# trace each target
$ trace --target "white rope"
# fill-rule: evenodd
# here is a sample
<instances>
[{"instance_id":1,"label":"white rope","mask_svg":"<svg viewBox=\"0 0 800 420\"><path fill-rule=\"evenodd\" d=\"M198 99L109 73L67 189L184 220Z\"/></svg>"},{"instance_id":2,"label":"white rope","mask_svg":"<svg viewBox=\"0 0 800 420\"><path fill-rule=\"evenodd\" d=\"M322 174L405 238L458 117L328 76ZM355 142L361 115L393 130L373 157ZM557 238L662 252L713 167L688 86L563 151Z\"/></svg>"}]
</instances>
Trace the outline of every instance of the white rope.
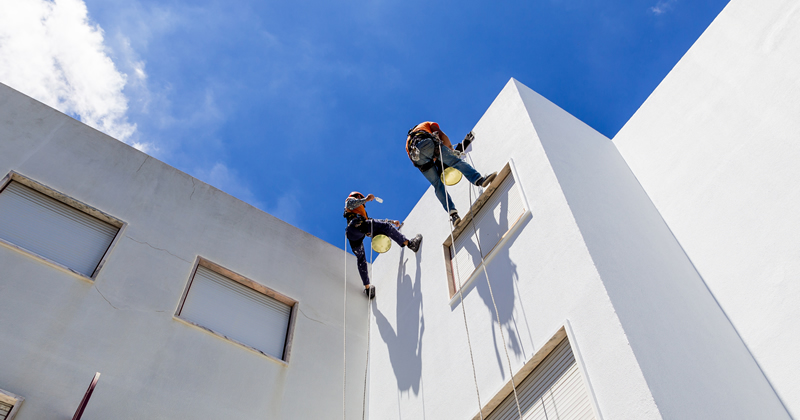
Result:
<instances>
[{"instance_id":1,"label":"white rope","mask_svg":"<svg viewBox=\"0 0 800 420\"><path fill-rule=\"evenodd\" d=\"M480 419L483 420L482 406L477 378L473 352L472 348L467 320L463 295L463 290L459 272L457 260L453 254L453 261L455 261L455 273L458 280L460 304L464 321L470 357L478 404ZM442 182L445 192L445 201L447 209L448 219L450 216L450 209L446 184ZM448 224L450 227L450 236L453 249L455 249L455 244L452 224L451 224L449 219ZM438 142L440 159L442 155L441 142ZM441 159L440 162L443 170L443 162Z\"/></svg>"},{"instance_id":2,"label":"white rope","mask_svg":"<svg viewBox=\"0 0 800 420\"><path fill-rule=\"evenodd\" d=\"M507 346L503 331L498 309L493 292L480 242L480 239L477 233L477 230L474 223L471 223L472 225L474 235L478 246L478 250L481 256L483 272L484 272L497 319L500 332L511 379L512 389L520 420L523 418L515 384L514 377ZM470 184L470 202L472 202L472 187Z\"/></svg>"},{"instance_id":3,"label":"white rope","mask_svg":"<svg viewBox=\"0 0 800 420\"><path fill-rule=\"evenodd\" d=\"M348 240L345 233L345 243L344 247L345 253L344 288L343 331L344 329L343 346L343 420L346 420L346 380L347 374L346 363L346 329L347 275L347 244ZM365 369L364 390L362 404L362 420L365 420L365 414L367 386L367 381L369 369L370 349L371 327L371 304L369 292L367 292L368 320L367 352ZM369 277L372 278L372 272L373 252L371 248L370 257L370 262ZM372 237L372 221L370 221L370 237Z\"/></svg>"},{"instance_id":4,"label":"white rope","mask_svg":"<svg viewBox=\"0 0 800 420\"><path fill-rule=\"evenodd\" d=\"M347 295L347 244L348 242L347 235L345 232L344 257L345 262L344 267L344 293L343 316L343 328L344 332L343 337L343 409L343 415L342 419L346 420L346 382L347 372L346 368L347 364L346 353L346 331Z\"/></svg>"},{"instance_id":5,"label":"white rope","mask_svg":"<svg viewBox=\"0 0 800 420\"><path fill-rule=\"evenodd\" d=\"M362 420L365 420L366 408L367 384L369 370L371 333L371 298L370 300L371 291L367 290L367 297L368 331L367 342L366 363L365 370L364 387L362 405ZM369 273L370 283L373 279L372 275L373 253L372 245L370 246L370 260ZM373 239L373 223L370 219L370 238ZM375 286L371 286L371 288Z\"/></svg>"}]
</instances>

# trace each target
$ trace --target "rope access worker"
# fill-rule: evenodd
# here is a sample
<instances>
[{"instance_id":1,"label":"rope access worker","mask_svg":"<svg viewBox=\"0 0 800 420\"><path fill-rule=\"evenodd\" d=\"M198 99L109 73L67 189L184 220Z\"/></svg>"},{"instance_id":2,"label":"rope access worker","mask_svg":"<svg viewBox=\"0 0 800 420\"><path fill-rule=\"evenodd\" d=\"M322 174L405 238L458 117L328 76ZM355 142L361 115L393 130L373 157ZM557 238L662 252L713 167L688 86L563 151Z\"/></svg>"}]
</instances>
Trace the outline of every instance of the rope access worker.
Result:
<instances>
[{"instance_id":1,"label":"rope access worker","mask_svg":"<svg viewBox=\"0 0 800 420\"><path fill-rule=\"evenodd\" d=\"M440 128L437 122L426 121L415 126L409 130L406 143L406 151L413 164L422 172L425 177L434 187L435 193L445 210L449 212L452 225L456 227L461 220L449 194L445 191L445 187L440 177L445 167L453 167L462 173L471 184L487 188L495 178L498 173L494 172L484 177L469 164L461 158L461 154L475 138L471 131L463 141L454 148L449 138Z\"/></svg>"},{"instance_id":2,"label":"rope access worker","mask_svg":"<svg viewBox=\"0 0 800 420\"><path fill-rule=\"evenodd\" d=\"M364 292L371 300L375 295L375 287L370 284L363 242L364 237L382 234L392 239L402 247L408 246L414 252L418 251L422 241L422 235L418 234L410 240L397 230L401 223L393 220L378 220L369 218L365 208L366 203L375 199L373 193L366 196L355 190L347 197L343 216L347 219L346 236L357 259L358 270L365 288Z\"/></svg>"}]
</instances>

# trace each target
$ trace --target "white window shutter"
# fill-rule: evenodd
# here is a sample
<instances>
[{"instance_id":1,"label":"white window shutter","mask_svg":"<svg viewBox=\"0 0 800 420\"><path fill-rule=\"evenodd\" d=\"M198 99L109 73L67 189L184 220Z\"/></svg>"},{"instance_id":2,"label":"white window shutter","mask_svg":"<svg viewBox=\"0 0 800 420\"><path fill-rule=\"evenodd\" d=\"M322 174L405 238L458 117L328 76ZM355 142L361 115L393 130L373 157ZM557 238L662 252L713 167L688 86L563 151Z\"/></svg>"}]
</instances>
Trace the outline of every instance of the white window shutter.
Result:
<instances>
[{"instance_id":1,"label":"white window shutter","mask_svg":"<svg viewBox=\"0 0 800 420\"><path fill-rule=\"evenodd\" d=\"M591 420L595 418L589 397L568 340L564 339L521 383L517 384L517 393L524 420ZM490 420L515 420L519 419L516 403L512 392L486 419Z\"/></svg>"},{"instance_id":2,"label":"white window shutter","mask_svg":"<svg viewBox=\"0 0 800 420\"><path fill-rule=\"evenodd\" d=\"M2 401L0 401L0 420L6 420L10 412L13 408L13 405Z\"/></svg>"},{"instance_id":3,"label":"white window shutter","mask_svg":"<svg viewBox=\"0 0 800 420\"><path fill-rule=\"evenodd\" d=\"M284 359L284 351L292 307L202 266L198 266L190 286L179 316L195 324L213 331L230 339L280 359Z\"/></svg>"},{"instance_id":4,"label":"white window shutter","mask_svg":"<svg viewBox=\"0 0 800 420\"><path fill-rule=\"evenodd\" d=\"M0 238L6 241L87 276L92 275L120 229L105 222L56 200L17 182L12 181L0 193Z\"/></svg>"}]
</instances>

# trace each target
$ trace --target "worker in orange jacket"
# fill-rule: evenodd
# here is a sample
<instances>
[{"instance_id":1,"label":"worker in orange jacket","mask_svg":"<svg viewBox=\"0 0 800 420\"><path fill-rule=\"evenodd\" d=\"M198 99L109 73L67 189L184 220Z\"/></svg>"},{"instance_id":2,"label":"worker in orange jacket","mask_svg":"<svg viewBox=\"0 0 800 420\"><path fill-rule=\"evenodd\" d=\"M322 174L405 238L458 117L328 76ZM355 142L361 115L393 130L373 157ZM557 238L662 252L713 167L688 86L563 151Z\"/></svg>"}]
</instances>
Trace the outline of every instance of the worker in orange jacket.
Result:
<instances>
[{"instance_id":1,"label":"worker in orange jacket","mask_svg":"<svg viewBox=\"0 0 800 420\"><path fill-rule=\"evenodd\" d=\"M450 218L454 226L458 225L460 218L450 195L446 192L445 187L440 177L445 167L452 167L458 170L473 184L484 188L489 186L496 176L496 171L484 177L468 163L461 158L461 154L469 145L474 138L472 132L468 134L464 141L454 148L449 138L441 129L438 123L427 121L414 126L407 134L406 150L409 157L413 163L433 186L437 197L445 210L449 212Z\"/></svg>"},{"instance_id":2,"label":"worker in orange jacket","mask_svg":"<svg viewBox=\"0 0 800 420\"><path fill-rule=\"evenodd\" d=\"M400 225L400 221L386 220L378 220L369 218L365 208L366 203L375 199L374 195L370 194L365 197L361 192L354 191L347 197L343 216L347 219L346 236L357 259L358 270L365 288L364 292L371 300L375 295L375 288L370 284L363 242L365 235L374 238L374 235L384 234L403 247L408 246L412 251L418 252L423 236L418 234L415 238L409 240L397 229Z\"/></svg>"}]
</instances>

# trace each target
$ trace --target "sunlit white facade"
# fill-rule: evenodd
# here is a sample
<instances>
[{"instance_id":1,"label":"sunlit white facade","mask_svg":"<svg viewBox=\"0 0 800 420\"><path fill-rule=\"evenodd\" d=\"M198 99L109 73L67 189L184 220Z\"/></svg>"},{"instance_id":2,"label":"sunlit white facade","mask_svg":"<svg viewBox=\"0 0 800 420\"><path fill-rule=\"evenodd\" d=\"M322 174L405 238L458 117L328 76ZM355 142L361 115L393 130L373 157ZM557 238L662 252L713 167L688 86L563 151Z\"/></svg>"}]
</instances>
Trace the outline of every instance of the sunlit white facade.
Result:
<instances>
[{"instance_id":1,"label":"sunlit white facade","mask_svg":"<svg viewBox=\"0 0 800 420\"><path fill-rule=\"evenodd\" d=\"M512 379L525 418L595 419L789 419L800 414L800 365L794 357L800 347L800 264L798 200L800 145L800 4L787 0L733 0L612 141L513 78L473 128L477 138L468 156L481 172L498 170L502 176L485 192L462 182L450 190L465 221L455 232L430 188L405 220L404 233L425 235L419 254L395 246L371 267L379 294L369 307L355 269L343 272L343 263L355 268L353 256L1 84L0 90L0 419L71 418L95 372L102 373L83 419L357 419L423 419L518 419Z\"/></svg>"}]
</instances>

